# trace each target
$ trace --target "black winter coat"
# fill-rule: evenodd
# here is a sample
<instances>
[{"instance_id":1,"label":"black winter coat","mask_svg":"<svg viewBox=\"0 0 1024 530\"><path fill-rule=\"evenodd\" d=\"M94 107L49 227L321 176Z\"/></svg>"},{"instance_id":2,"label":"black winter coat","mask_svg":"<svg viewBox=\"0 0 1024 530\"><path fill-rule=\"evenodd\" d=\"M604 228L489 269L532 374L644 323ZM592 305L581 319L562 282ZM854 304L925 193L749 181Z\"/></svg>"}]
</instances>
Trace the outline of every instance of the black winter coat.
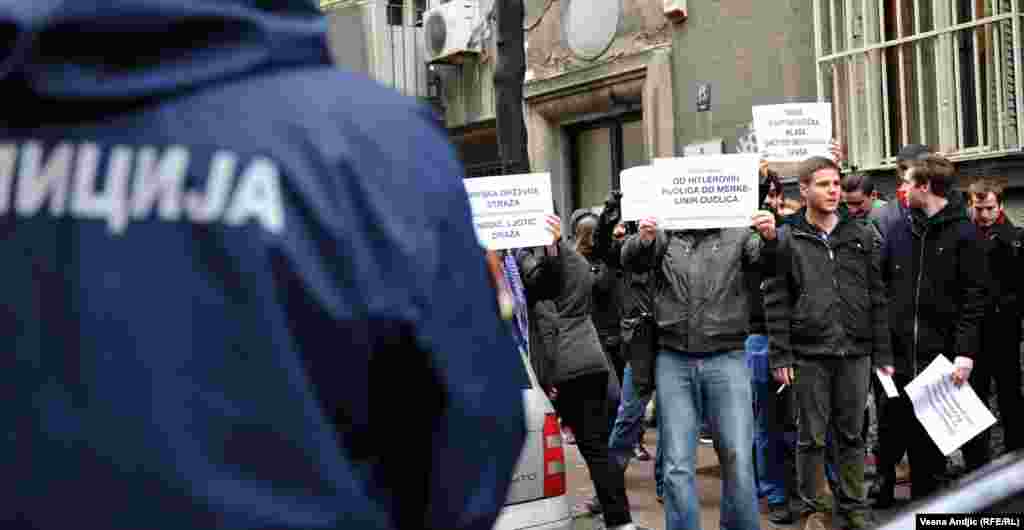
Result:
<instances>
[{"instance_id":1,"label":"black winter coat","mask_svg":"<svg viewBox=\"0 0 1024 530\"><path fill-rule=\"evenodd\" d=\"M766 324L771 341L770 360L772 368L791 367L797 357L854 357L871 356L877 366L892 365L892 357L885 287L882 281L880 250L881 240L865 221L842 218L827 239L801 215L779 229L779 244L777 249L775 274L767 278L765 296Z\"/></svg>"},{"instance_id":2,"label":"black winter coat","mask_svg":"<svg viewBox=\"0 0 1024 530\"><path fill-rule=\"evenodd\" d=\"M982 232L982 247L985 252L990 272L990 313L996 313L1009 319L1019 320L1024 308L1024 247L1024 233L1009 221L993 225L987 232Z\"/></svg>"},{"instance_id":3,"label":"black winter coat","mask_svg":"<svg viewBox=\"0 0 1024 530\"><path fill-rule=\"evenodd\" d=\"M542 386L553 386L588 374L609 372L609 366L591 318L593 277L588 262L563 241L558 246L559 255L554 257L539 257L540 249L519 250L517 260L523 280L530 309L529 319L537 321L537 326L531 325L531 358L537 358L532 362L542 365L543 379ZM552 305L538 306L544 300L550 300ZM535 337L534 332L540 332L541 336Z\"/></svg>"},{"instance_id":4,"label":"black winter coat","mask_svg":"<svg viewBox=\"0 0 1024 530\"><path fill-rule=\"evenodd\" d=\"M621 343L620 322L623 315L623 306L626 287L626 282L620 260L621 242L615 241L612 236L616 220L608 219L607 215L596 216L598 222L594 235L593 253L587 257L594 279L592 319L604 346L614 355L618 355L617 349ZM570 224L574 231L577 223L585 217L594 215L588 210L577 210L572 215Z\"/></svg>"},{"instance_id":5,"label":"black winter coat","mask_svg":"<svg viewBox=\"0 0 1024 530\"><path fill-rule=\"evenodd\" d=\"M956 199L930 218L919 215L895 215L883 217L881 226L884 237L882 252L883 277L888 287L890 324L894 336L896 370L915 375L937 355L974 357L980 350L979 329L988 301L988 265L976 228L968 219L961 200Z\"/></svg>"}]
</instances>

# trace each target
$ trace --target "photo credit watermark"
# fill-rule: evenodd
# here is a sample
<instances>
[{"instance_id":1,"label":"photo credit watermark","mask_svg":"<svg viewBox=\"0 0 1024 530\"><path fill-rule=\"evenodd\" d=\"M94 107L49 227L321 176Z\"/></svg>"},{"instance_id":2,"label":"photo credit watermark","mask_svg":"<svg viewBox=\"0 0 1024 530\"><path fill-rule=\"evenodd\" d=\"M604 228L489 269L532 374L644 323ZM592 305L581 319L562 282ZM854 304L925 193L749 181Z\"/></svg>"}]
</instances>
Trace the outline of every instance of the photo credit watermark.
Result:
<instances>
[{"instance_id":1,"label":"photo credit watermark","mask_svg":"<svg viewBox=\"0 0 1024 530\"><path fill-rule=\"evenodd\" d=\"M932 514L918 513L916 517L916 529L920 530L931 528L967 528L990 529L996 528L1005 529L1024 528L1024 514L1017 513L1007 514Z\"/></svg>"}]
</instances>

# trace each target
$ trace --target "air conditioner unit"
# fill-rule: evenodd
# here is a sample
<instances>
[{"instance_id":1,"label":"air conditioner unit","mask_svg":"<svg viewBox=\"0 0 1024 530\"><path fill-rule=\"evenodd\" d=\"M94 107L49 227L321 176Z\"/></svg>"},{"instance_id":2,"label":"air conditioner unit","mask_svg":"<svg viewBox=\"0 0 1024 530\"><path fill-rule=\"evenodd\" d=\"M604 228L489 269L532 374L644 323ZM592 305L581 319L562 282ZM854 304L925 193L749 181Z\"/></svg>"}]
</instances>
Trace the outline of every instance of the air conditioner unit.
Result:
<instances>
[{"instance_id":1,"label":"air conditioner unit","mask_svg":"<svg viewBox=\"0 0 1024 530\"><path fill-rule=\"evenodd\" d=\"M477 0L453 0L431 8L424 14L423 25L427 62L431 64L440 63L452 63L457 64L463 62L467 56L479 53L479 44L470 44L472 34L479 22L479 10Z\"/></svg>"}]
</instances>

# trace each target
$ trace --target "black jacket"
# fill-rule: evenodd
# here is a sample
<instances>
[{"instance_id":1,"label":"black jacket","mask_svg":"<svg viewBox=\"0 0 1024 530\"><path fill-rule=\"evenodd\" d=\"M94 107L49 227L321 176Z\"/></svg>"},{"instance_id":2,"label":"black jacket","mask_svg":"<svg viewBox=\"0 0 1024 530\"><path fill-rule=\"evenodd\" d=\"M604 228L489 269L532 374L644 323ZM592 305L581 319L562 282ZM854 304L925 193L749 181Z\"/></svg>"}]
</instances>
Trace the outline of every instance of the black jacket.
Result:
<instances>
[{"instance_id":1,"label":"black jacket","mask_svg":"<svg viewBox=\"0 0 1024 530\"><path fill-rule=\"evenodd\" d=\"M543 379L542 386L556 385L586 375L610 371L591 317L593 280L589 263L566 243L558 242L558 256L538 258L541 249L523 249L516 254L531 311L528 318L538 320L538 326L531 326L531 356L544 357L533 362L542 365ZM549 299L554 304L542 307L537 304ZM543 336L535 337L537 331Z\"/></svg>"},{"instance_id":2,"label":"black jacket","mask_svg":"<svg viewBox=\"0 0 1024 530\"><path fill-rule=\"evenodd\" d=\"M767 330L765 322L764 299L764 295L763 291L765 278L763 272L758 268L749 268L745 274L745 283L750 296L750 334L767 334ZM775 210L769 209L775 218L777 228L781 228L784 225L791 223L791 220L803 214L799 213L783 217Z\"/></svg>"},{"instance_id":3,"label":"black jacket","mask_svg":"<svg viewBox=\"0 0 1024 530\"><path fill-rule=\"evenodd\" d=\"M915 374L938 354L973 357L979 352L979 329L988 301L988 265L976 228L968 219L961 200L955 198L942 210L930 218L908 213L883 217L881 229L884 236L882 251L883 277L888 287L890 323L893 337L897 371Z\"/></svg>"},{"instance_id":4,"label":"black jacket","mask_svg":"<svg viewBox=\"0 0 1024 530\"><path fill-rule=\"evenodd\" d=\"M827 239L802 216L793 216L790 223L780 228L775 274L766 280L765 303L766 322L771 341L770 360L772 368L792 366L797 357L859 357L871 355L877 366L892 365L892 358L885 288L882 280L880 250L882 241L864 221L842 218Z\"/></svg>"},{"instance_id":5,"label":"black jacket","mask_svg":"<svg viewBox=\"0 0 1024 530\"><path fill-rule=\"evenodd\" d=\"M1001 322L1010 319L1019 321L1024 307L1024 268L1024 233L1009 220L994 225L987 231L979 230L990 271L990 299L989 314L995 313Z\"/></svg>"},{"instance_id":6,"label":"black jacket","mask_svg":"<svg viewBox=\"0 0 1024 530\"><path fill-rule=\"evenodd\" d=\"M602 341L609 351L614 351L620 343L620 321L622 317L624 290L626 285L620 259L621 243L613 240L612 235L614 224L609 227L606 215L595 216L588 210L581 210L574 211L570 223L573 233L577 223L586 216L594 216L599 220L594 235L594 244L592 254L586 257L594 278L592 313L592 319Z\"/></svg>"}]
</instances>

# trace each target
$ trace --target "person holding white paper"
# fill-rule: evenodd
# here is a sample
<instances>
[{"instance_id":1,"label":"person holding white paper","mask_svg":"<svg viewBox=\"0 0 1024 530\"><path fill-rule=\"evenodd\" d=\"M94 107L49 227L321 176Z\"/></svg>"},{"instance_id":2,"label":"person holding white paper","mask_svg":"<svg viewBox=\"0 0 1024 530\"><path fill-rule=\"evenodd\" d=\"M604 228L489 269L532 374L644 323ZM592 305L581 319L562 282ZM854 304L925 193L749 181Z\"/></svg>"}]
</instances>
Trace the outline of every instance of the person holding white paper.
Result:
<instances>
[{"instance_id":1,"label":"person holding white paper","mask_svg":"<svg viewBox=\"0 0 1024 530\"><path fill-rule=\"evenodd\" d=\"M894 501L896 466L906 451L906 438L902 436L903 425L889 423L890 418L905 419L901 414L890 415L885 412L891 400L887 398L875 399L878 423L876 475L882 479L874 481L867 495L873 500L875 509L884 509L890 507ZM884 241L891 238L904 242L895 246L908 247L912 233L910 220L915 214L907 201L907 190L909 186L903 179L905 173L916 159L931 153L927 145L910 144L903 147L896 155L896 175L899 182L894 198L878 211L878 223L883 239L883 262L888 246ZM894 303L899 304L910 299L910 298L890 300L890 330L892 334L894 351L898 353L910 335L906 325L906 307L894 308ZM908 370L899 370L892 377L896 386L905 386L910 380ZM899 409L906 405L897 401L895 406ZM876 398L885 392L876 392Z\"/></svg>"},{"instance_id":2,"label":"person holding white paper","mask_svg":"<svg viewBox=\"0 0 1024 530\"><path fill-rule=\"evenodd\" d=\"M938 447L942 454L948 456L968 442L976 439L997 421L969 384L957 385L950 375L956 371L956 367L943 355L937 355L932 361L904 390L912 403L918 420Z\"/></svg>"},{"instance_id":3,"label":"person holding white paper","mask_svg":"<svg viewBox=\"0 0 1024 530\"><path fill-rule=\"evenodd\" d=\"M760 526L756 493L752 450L754 428L750 376L744 349L750 322L750 294L744 285L746 271L770 264L776 236L775 218L770 212L759 211L752 217L752 228L717 228L667 232L658 230L658 220L649 218L640 221L640 232L626 240L622 253L623 265L631 275L655 272L654 313L657 321L659 349L655 369L663 461L666 522L667 530L697 530L701 527L698 495L695 482L695 467L699 428L705 419L709 422L723 469L721 526L736 530L757 530Z\"/></svg>"},{"instance_id":4,"label":"person holding white paper","mask_svg":"<svg viewBox=\"0 0 1024 530\"><path fill-rule=\"evenodd\" d=\"M837 214L841 190L838 166L830 159L816 156L802 163L799 175L800 190L808 205L802 214L780 229L775 274L767 279L765 291L765 316L771 343L769 357L776 381L785 385L794 385L800 412L797 462L800 509L803 515L821 510L817 497L824 483L826 440L830 430L836 448L835 511L844 528L869 528L870 516L864 485L864 443L862 431L872 363L888 375L894 372L887 319L888 315L880 262L881 238L864 223Z\"/></svg>"},{"instance_id":5,"label":"person holding white paper","mask_svg":"<svg viewBox=\"0 0 1024 530\"><path fill-rule=\"evenodd\" d=\"M905 449L910 461L913 500L925 497L939 490L947 461L916 417L912 404L903 391L905 385L940 353L954 358L956 368L951 376L958 385L968 380L979 348L979 329L988 301L988 267L976 228L969 221L962 201L954 190L957 175L953 164L939 155L925 154L906 162L909 169L903 174L908 204L916 213L893 229L883 223L883 270L888 288L897 385L901 391L900 398L888 399L883 408L880 437L888 446L882 452L879 464L883 486L878 502L885 504L892 502L892 487L895 482L895 468Z\"/></svg>"}]
</instances>

